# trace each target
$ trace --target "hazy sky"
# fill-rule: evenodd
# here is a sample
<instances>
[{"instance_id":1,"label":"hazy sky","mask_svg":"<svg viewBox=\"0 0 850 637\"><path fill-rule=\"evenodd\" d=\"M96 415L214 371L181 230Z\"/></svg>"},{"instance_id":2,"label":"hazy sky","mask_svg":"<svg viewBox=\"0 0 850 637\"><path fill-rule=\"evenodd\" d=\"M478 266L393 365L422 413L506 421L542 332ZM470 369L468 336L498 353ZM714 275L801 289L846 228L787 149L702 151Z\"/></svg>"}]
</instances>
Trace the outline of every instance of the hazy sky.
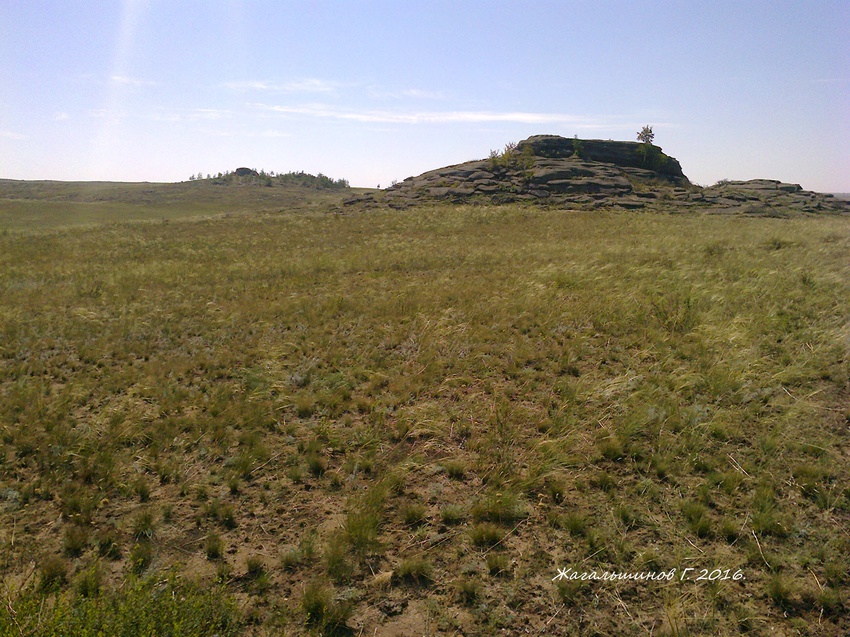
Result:
<instances>
[{"instance_id":1,"label":"hazy sky","mask_svg":"<svg viewBox=\"0 0 850 637\"><path fill-rule=\"evenodd\" d=\"M243 166L281 172L302 170L350 180L352 185L375 187L438 167L487 156L490 150L537 133L632 141L643 124L653 125L657 144L680 161L691 181L707 185L721 179L775 178L825 192L850 192L850 1L592 1L408 0L378 1L126 0L0 0L0 177L23 179L180 181L198 172L215 173Z\"/></svg>"}]
</instances>

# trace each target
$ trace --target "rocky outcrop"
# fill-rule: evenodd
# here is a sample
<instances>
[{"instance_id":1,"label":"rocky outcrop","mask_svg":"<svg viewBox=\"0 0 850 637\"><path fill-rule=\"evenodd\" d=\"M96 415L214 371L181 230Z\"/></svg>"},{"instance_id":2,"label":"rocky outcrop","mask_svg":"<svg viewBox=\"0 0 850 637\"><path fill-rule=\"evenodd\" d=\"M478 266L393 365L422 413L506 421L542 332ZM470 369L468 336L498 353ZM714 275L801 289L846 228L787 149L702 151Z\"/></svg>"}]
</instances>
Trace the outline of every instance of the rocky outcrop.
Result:
<instances>
[{"instance_id":1,"label":"rocky outcrop","mask_svg":"<svg viewBox=\"0 0 850 637\"><path fill-rule=\"evenodd\" d=\"M836 198L830 194L824 194L805 190L798 184L784 183L777 180L757 179L746 181L736 181L724 180L690 195L690 201L716 209L753 214L784 214L798 212L812 213L827 212L841 212L850 211L850 202Z\"/></svg>"},{"instance_id":2,"label":"rocky outcrop","mask_svg":"<svg viewBox=\"0 0 850 637\"><path fill-rule=\"evenodd\" d=\"M654 177L659 177L680 185L689 183L677 160L664 154L660 148L654 145L635 142L573 139L550 135L540 135L528 138L517 145L517 150L521 153L529 146L534 156L556 159L579 157L583 160L614 165L623 168L635 168L652 172Z\"/></svg>"},{"instance_id":3,"label":"rocky outcrop","mask_svg":"<svg viewBox=\"0 0 850 637\"><path fill-rule=\"evenodd\" d=\"M634 142L573 139L550 135L532 136L501 153L495 153L488 159L471 161L434 170L404 180L379 193L352 198L346 201L346 205L383 203L397 209L438 199L456 202L505 203L524 201L584 208L618 207L628 209L638 209L650 205L656 209L708 208L718 212L734 211L756 214L777 214L777 210L809 212L848 210L848 202L825 195L804 191L799 185L767 180L740 182L725 181L709 188L694 187L684 174L678 161L654 145Z\"/></svg>"},{"instance_id":4,"label":"rocky outcrop","mask_svg":"<svg viewBox=\"0 0 850 637\"><path fill-rule=\"evenodd\" d=\"M638 143L572 139L548 135L528 138L510 150L486 159L445 167L406 179L384 191L384 197L391 206L404 207L418 201L438 199L457 201L474 200L495 203L506 203L516 201L538 201L556 204L610 205L614 199L619 206L635 208L643 206L646 198L640 195L644 184L658 182L670 187L687 187L689 183L676 160L664 154L660 147ZM356 198L348 201L354 203L364 199Z\"/></svg>"}]
</instances>

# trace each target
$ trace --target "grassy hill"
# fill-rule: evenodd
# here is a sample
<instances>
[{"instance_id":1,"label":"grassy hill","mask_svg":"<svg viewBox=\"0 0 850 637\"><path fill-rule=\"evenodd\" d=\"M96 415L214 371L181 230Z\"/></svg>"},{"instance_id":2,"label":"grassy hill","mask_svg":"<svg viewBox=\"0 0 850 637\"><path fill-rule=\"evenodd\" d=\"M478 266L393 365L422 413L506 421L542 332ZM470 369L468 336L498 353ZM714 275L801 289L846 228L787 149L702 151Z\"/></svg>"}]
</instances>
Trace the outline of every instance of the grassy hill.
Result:
<instances>
[{"instance_id":1,"label":"grassy hill","mask_svg":"<svg viewBox=\"0 0 850 637\"><path fill-rule=\"evenodd\" d=\"M79 185L73 193L45 184L24 185L2 203L0 245L0 574L4 583L0 635L118 634L145 616L161 623L123 634L446 634L548 634L761 635L849 633L850 537L848 262L850 223L846 216L776 218L543 209L523 206L424 206L403 212L381 209L327 215L339 194L311 195L267 187L233 193L203 183ZM623 574L616 580L571 579L592 574Z\"/></svg>"},{"instance_id":2,"label":"grassy hill","mask_svg":"<svg viewBox=\"0 0 850 637\"><path fill-rule=\"evenodd\" d=\"M0 180L0 229L14 232L43 230L134 221L167 221L193 217L206 217L219 214L288 210L295 206L310 210L324 210L339 203L343 197L366 191L362 189L322 190L306 187L293 186L273 181L270 187L257 180L247 180L243 183L218 183L212 179L175 183L68 182Z\"/></svg>"}]
</instances>

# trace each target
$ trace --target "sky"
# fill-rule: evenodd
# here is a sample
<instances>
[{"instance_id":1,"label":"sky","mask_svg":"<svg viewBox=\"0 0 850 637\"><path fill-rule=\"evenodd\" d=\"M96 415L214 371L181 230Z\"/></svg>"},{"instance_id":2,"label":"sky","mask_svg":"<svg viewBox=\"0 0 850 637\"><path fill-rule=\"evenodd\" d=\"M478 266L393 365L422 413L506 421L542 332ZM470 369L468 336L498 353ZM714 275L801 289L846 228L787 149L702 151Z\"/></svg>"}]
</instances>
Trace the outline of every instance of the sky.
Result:
<instances>
[{"instance_id":1,"label":"sky","mask_svg":"<svg viewBox=\"0 0 850 637\"><path fill-rule=\"evenodd\" d=\"M721 179L775 178L821 192L850 192L850 1L449 0L328 1L248 0L0 0L0 179L182 181L197 173L214 174L243 166L277 172L302 171L348 179L352 186L375 187L444 166L487 157L490 151L539 133L594 139L634 140L644 124L653 126L656 144L678 159L690 181L707 186Z\"/></svg>"}]
</instances>

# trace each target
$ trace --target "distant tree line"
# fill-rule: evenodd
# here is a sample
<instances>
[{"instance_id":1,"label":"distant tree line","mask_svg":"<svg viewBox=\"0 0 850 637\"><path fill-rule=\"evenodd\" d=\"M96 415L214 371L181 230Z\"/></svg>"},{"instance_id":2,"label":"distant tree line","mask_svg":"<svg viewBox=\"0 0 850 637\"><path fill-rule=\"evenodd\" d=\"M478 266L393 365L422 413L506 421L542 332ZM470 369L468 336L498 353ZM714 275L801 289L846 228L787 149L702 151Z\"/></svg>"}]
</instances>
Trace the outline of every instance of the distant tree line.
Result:
<instances>
[{"instance_id":1,"label":"distant tree line","mask_svg":"<svg viewBox=\"0 0 850 637\"><path fill-rule=\"evenodd\" d=\"M316 189L343 189L351 187L347 179L334 179L323 174L313 175L302 171L296 172L278 173L246 168L239 168L234 171L230 171L214 175L199 173L190 176L189 181L195 181L208 180L215 185L261 185L270 187L276 184L283 186L298 186Z\"/></svg>"}]
</instances>

